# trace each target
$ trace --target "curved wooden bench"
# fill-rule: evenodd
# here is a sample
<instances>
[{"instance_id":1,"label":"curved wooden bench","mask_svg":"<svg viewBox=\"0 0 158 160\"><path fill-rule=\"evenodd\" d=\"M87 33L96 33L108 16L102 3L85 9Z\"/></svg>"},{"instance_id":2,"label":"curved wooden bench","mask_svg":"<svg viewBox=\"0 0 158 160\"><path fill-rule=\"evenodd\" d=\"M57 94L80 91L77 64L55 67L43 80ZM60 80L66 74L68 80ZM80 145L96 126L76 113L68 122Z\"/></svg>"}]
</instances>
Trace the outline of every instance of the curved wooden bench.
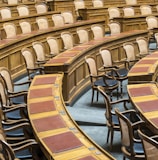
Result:
<instances>
[{"instance_id":1,"label":"curved wooden bench","mask_svg":"<svg viewBox=\"0 0 158 160\"><path fill-rule=\"evenodd\" d=\"M89 138L79 127L72 118L68 112L65 106L62 95L62 84L63 74L48 74L46 75L42 75L36 76L33 80L29 89L28 98L28 111L29 117L35 136L41 147L41 148L47 159L64 160L76 159L77 160L114 160L114 158Z\"/></svg>"}]
</instances>

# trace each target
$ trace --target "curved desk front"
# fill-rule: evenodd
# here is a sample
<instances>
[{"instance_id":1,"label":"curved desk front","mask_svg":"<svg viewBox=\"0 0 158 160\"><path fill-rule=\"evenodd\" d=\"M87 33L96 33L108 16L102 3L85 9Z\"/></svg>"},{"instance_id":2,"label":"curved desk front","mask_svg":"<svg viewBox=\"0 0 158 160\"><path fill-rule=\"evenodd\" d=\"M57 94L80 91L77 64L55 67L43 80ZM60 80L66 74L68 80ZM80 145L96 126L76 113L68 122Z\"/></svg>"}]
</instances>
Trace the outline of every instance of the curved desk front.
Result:
<instances>
[{"instance_id":1,"label":"curved desk front","mask_svg":"<svg viewBox=\"0 0 158 160\"><path fill-rule=\"evenodd\" d=\"M114 158L100 147L94 142L82 131L71 117L67 111L62 97L62 84L63 74L48 74L46 75L42 75L36 76L33 80L29 89L28 98L28 112L30 121L33 128L34 134L36 138L39 143L42 150L48 160L53 160L51 159L58 160L114 160Z\"/></svg>"},{"instance_id":2,"label":"curved desk front","mask_svg":"<svg viewBox=\"0 0 158 160\"><path fill-rule=\"evenodd\" d=\"M135 107L139 112L144 119L146 123L150 126L151 130L156 134L158 134L158 87L156 83L148 83L144 84L138 84L128 85L127 88L129 96L132 102Z\"/></svg>"}]
</instances>

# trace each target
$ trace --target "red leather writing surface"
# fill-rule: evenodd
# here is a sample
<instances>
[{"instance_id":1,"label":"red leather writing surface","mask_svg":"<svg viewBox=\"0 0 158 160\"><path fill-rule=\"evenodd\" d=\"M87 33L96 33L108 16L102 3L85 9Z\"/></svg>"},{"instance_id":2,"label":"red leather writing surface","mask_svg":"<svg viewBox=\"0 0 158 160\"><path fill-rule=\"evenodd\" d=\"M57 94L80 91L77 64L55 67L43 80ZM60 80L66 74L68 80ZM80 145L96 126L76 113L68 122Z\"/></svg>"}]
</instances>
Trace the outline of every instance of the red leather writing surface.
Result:
<instances>
[{"instance_id":1,"label":"red leather writing surface","mask_svg":"<svg viewBox=\"0 0 158 160\"><path fill-rule=\"evenodd\" d=\"M133 73L131 72L135 73L144 72L148 72L149 68L150 67L133 67L135 68L131 68L130 73Z\"/></svg>"},{"instance_id":2,"label":"red leather writing surface","mask_svg":"<svg viewBox=\"0 0 158 160\"><path fill-rule=\"evenodd\" d=\"M71 132L67 132L63 133L52 136L44 138L43 139L44 142L51 151L55 153L61 152L77 148L82 146L83 145L75 135Z\"/></svg>"},{"instance_id":3,"label":"red leather writing surface","mask_svg":"<svg viewBox=\"0 0 158 160\"><path fill-rule=\"evenodd\" d=\"M158 117L156 118L152 118L151 120L158 128Z\"/></svg>"},{"instance_id":4,"label":"red leather writing surface","mask_svg":"<svg viewBox=\"0 0 158 160\"><path fill-rule=\"evenodd\" d=\"M37 98L44 97L53 96L52 89L53 88L43 88L41 89L35 89L31 90L29 97L30 99L33 98Z\"/></svg>"},{"instance_id":5,"label":"red leather writing surface","mask_svg":"<svg viewBox=\"0 0 158 160\"><path fill-rule=\"evenodd\" d=\"M91 156L89 156L85 157L77 160L97 160L95 158Z\"/></svg>"},{"instance_id":6,"label":"red leather writing surface","mask_svg":"<svg viewBox=\"0 0 158 160\"><path fill-rule=\"evenodd\" d=\"M41 78L37 78L34 82L33 85L38 85L47 84L51 84L55 83L56 77L39 77Z\"/></svg>"},{"instance_id":7,"label":"red leather writing surface","mask_svg":"<svg viewBox=\"0 0 158 160\"><path fill-rule=\"evenodd\" d=\"M140 64L153 64L158 61L155 59L147 59L145 60L141 60L137 63Z\"/></svg>"},{"instance_id":8,"label":"red leather writing surface","mask_svg":"<svg viewBox=\"0 0 158 160\"><path fill-rule=\"evenodd\" d=\"M34 114L39 113L47 112L56 110L54 103L54 101L52 100L48 101L34 103L31 103L29 106L29 108L30 114Z\"/></svg>"},{"instance_id":9,"label":"red leather writing surface","mask_svg":"<svg viewBox=\"0 0 158 160\"><path fill-rule=\"evenodd\" d=\"M137 88L133 88L129 89L129 92L132 97L143 96L149 95L153 95L152 89L149 87L141 87Z\"/></svg>"},{"instance_id":10,"label":"red leather writing surface","mask_svg":"<svg viewBox=\"0 0 158 160\"><path fill-rule=\"evenodd\" d=\"M135 104L144 112L148 112L157 111L158 109L158 100L152 100L152 101L138 102Z\"/></svg>"},{"instance_id":11,"label":"red leather writing surface","mask_svg":"<svg viewBox=\"0 0 158 160\"><path fill-rule=\"evenodd\" d=\"M36 130L39 132L41 132L51 130L60 128L64 128L66 126L64 121L63 121L59 115L55 115L57 116L53 116L41 118L39 119L35 119L32 121Z\"/></svg>"},{"instance_id":12,"label":"red leather writing surface","mask_svg":"<svg viewBox=\"0 0 158 160\"><path fill-rule=\"evenodd\" d=\"M52 58L49 62L48 60L47 64L60 63L66 63L69 59L70 58L65 58L61 57L63 58L58 58L54 59Z\"/></svg>"}]
</instances>

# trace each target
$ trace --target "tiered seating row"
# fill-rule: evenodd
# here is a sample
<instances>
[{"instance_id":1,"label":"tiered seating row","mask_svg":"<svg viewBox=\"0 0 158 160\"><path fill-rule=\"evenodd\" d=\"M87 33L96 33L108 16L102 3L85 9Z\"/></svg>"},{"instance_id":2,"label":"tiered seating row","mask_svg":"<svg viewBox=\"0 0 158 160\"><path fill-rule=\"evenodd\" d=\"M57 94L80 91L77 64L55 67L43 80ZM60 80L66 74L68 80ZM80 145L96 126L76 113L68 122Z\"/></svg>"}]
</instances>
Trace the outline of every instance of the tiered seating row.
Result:
<instances>
[{"instance_id":1,"label":"tiered seating row","mask_svg":"<svg viewBox=\"0 0 158 160\"><path fill-rule=\"evenodd\" d=\"M62 98L62 84L63 74L48 74L46 75L42 75L36 76L33 80L29 89L28 100L28 112L31 123L36 136L42 146L43 150L47 159L66 160L70 159L87 160L91 159L94 160L113 160L115 159L102 149L95 143L86 135L82 131L71 117L67 111Z\"/></svg>"}]
</instances>

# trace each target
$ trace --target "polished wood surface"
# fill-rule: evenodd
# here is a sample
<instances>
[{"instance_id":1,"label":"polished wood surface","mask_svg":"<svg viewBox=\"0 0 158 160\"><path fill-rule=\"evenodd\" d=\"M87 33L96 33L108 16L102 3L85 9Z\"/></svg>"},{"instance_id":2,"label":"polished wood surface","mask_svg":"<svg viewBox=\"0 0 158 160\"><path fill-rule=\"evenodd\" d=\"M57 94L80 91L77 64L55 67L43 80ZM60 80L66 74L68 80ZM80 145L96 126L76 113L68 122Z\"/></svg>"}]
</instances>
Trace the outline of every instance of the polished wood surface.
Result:
<instances>
[{"instance_id":1,"label":"polished wood surface","mask_svg":"<svg viewBox=\"0 0 158 160\"><path fill-rule=\"evenodd\" d=\"M62 160L78 159L90 160L88 159L97 160L114 160L114 158L94 142L83 132L72 118L68 112L65 106L62 95L62 85L63 73L59 74L52 74L42 75L36 76L33 80L29 89L28 98L28 111L29 117L35 136L41 147L41 148L47 159Z\"/></svg>"},{"instance_id":2,"label":"polished wood surface","mask_svg":"<svg viewBox=\"0 0 158 160\"><path fill-rule=\"evenodd\" d=\"M138 61L130 70L128 74L128 83L130 84L139 83L143 83L153 81L155 81L157 77L158 71L158 51L156 51Z\"/></svg>"},{"instance_id":3,"label":"polished wood surface","mask_svg":"<svg viewBox=\"0 0 158 160\"><path fill-rule=\"evenodd\" d=\"M89 74L84 58L87 55L91 55L96 56L97 54L97 60L98 68L102 67L101 58L99 54L98 56L99 49L102 47L106 47L110 49L111 49L113 61L121 61L125 59L125 54L122 47L123 43L129 41L129 42L133 42L136 48L136 44L135 42L136 38L140 36L147 37L148 33L146 30L134 30L136 31L127 32L123 32L119 34L112 36L105 36L104 38L90 41L87 43L82 44L64 52L58 55L54 58L49 61L44 65L45 71L47 73L61 72L60 71L64 72L63 91L63 95L65 102L65 103L70 105L74 102L78 95L82 94L86 88L90 85ZM138 50L136 50L136 54L138 54Z\"/></svg>"},{"instance_id":4,"label":"polished wood surface","mask_svg":"<svg viewBox=\"0 0 158 160\"><path fill-rule=\"evenodd\" d=\"M158 134L158 99L158 87L157 83L148 83L144 84L137 84L127 85L127 90L130 98L133 104L148 125L155 134Z\"/></svg>"}]
</instances>

